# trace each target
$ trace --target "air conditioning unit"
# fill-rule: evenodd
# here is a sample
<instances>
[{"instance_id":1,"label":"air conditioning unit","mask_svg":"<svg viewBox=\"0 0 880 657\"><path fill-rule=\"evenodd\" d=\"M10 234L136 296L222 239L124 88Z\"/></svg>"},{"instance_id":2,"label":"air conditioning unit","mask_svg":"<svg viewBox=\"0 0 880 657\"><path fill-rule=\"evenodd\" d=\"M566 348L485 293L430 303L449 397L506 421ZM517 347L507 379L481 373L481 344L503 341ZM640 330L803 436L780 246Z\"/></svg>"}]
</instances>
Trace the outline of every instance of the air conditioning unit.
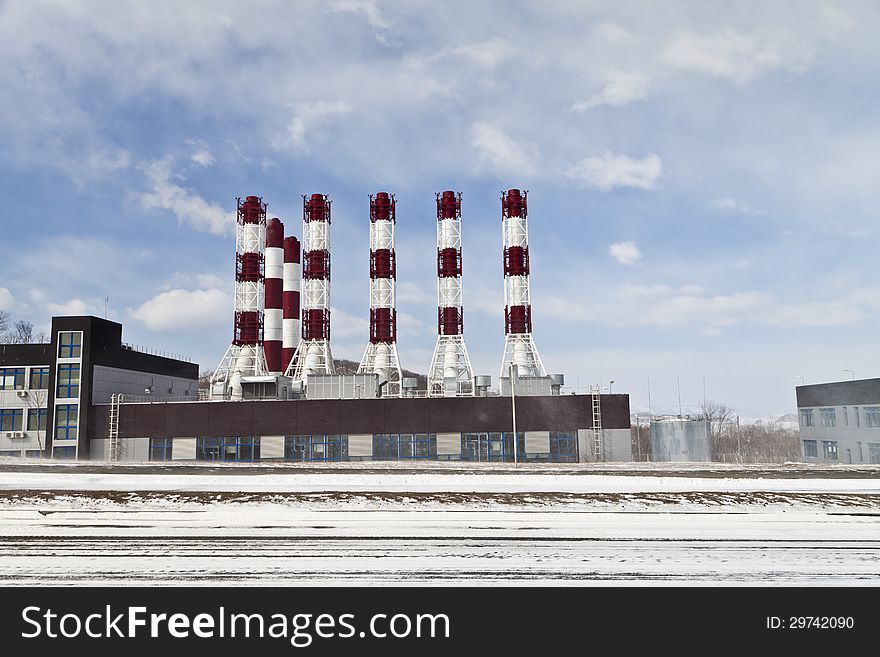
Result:
<instances>
[{"instance_id":1,"label":"air conditioning unit","mask_svg":"<svg viewBox=\"0 0 880 657\"><path fill-rule=\"evenodd\" d=\"M25 432L14 432L13 438L27 438L27 433Z\"/></svg>"},{"instance_id":2,"label":"air conditioning unit","mask_svg":"<svg viewBox=\"0 0 880 657\"><path fill-rule=\"evenodd\" d=\"M14 436L14 432L7 432L6 434L6 438L13 438Z\"/></svg>"},{"instance_id":3,"label":"air conditioning unit","mask_svg":"<svg viewBox=\"0 0 880 657\"><path fill-rule=\"evenodd\" d=\"M28 391L26 390L18 390L16 394L20 398L26 398L28 395Z\"/></svg>"}]
</instances>

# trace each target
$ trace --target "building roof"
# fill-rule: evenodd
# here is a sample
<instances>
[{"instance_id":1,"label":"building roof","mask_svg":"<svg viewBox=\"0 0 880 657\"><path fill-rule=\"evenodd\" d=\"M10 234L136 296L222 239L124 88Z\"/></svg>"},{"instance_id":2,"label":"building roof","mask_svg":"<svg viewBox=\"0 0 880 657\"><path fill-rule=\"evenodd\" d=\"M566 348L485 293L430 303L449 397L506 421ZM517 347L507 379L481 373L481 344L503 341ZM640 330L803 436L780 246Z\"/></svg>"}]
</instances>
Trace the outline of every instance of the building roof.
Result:
<instances>
[{"instance_id":1,"label":"building roof","mask_svg":"<svg viewBox=\"0 0 880 657\"><path fill-rule=\"evenodd\" d=\"M825 406L880 404L880 378L806 385L796 387L797 404L798 408Z\"/></svg>"}]
</instances>

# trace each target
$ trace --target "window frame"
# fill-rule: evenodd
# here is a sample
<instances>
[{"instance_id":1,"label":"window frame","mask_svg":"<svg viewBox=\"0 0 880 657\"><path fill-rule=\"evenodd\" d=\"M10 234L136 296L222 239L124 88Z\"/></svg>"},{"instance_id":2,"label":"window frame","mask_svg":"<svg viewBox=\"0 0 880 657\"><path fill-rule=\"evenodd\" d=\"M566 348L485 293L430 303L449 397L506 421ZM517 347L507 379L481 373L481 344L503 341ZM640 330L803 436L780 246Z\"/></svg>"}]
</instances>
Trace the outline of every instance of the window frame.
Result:
<instances>
[{"instance_id":1,"label":"window frame","mask_svg":"<svg viewBox=\"0 0 880 657\"><path fill-rule=\"evenodd\" d=\"M836 407L825 407L819 409L820 426L823 428L835 428L837 421Z\"/></svg>"},{"instance_id":2,"label":"window frame","mask_svg":"<svg viewBox=\"0 0 880 657\"><path fill-rule=\"evenodd\" d=\"M29 408L27 416L27 431L46 431L48 424L48 408ZM37 420L37 427L31 427L33 418Z\"/></svg>"},{"instance_id":3,"label":"window frame","mask_svg":"<svg viewBox=\"0 0 880 657\"><path fill-rule=\"evenodd\" d=\"M815 416L813 408L804 408L799 410L800 420L802 428L815 428Z\"/></svg>"},{"instance_id":4,"label":"window frame","mask_svg":"<svg viewBox=\"0 0 880 657\"><path fill-rule=\"evenodd\" d=\"M82 373L82 369L80 363L62 363L58 365L58 371L56 379L56 399L78 399L80 395L80 390ZM72 376L73 372L77 374L75 382ZM62 394L62 390L64 390L67 394ZM69 393L75 392L74 395Z\"/></svg>"},{"instance_id":5,"label":"window frame","mask_svg":"<svg viewBox=\"0 0 880 657\"><path fill-rule=\"evenodd\" d=\"M81 359L82 355L83 331L60 331L58 334L58 350L57 357L60 359ZM70 337L69 341L66 340L66 336Z\"/></svg>"},{"instance_id":6,"label":"window frame","mask_svg":"<svg viewBox=\"0 0 880 657\"><path fill-rule=\"evenodd\" d=\"M0 410L0 432L19 432L23 431L24 408L5 408Z\"/></svg>"},{"instance_id":7,"label":"window frame","mask_svg":"<svg viewBox=\"0 0 880 657\"><path fill-rule=\"evenodd\" d=\"M25 390L27 381L26 367L2 367L0 370L0 390L6 391L21 390ZM12 381L11 385L6 382L10 379Z\"/></svg>"},{"instance_id":8,"label":"window frame","mask_svg":"<svg viewBox=\"0 0 880 657\"><path fill-rule=\"evenodd\" d=\"M60 404L55 407L54 427L55 431L55 440L63 441L76 440L78 439L79 404ZM71 424L71 409L73 408L75 415ZM63 430L63 436L60 434Z\"/></svg>"},{"instance_id":9,"label":"window frame","mask_svg":"<svg viewBox=\"0 0 880 657\"><path fill-rule=\"evenodd\" d=\"M839 452L838 441L826 440L822 440L823 452L823 458L831 460L840 460Z\"/></svg>"},{"instance_id":10,"label":"window frame","mask_svg":"<svg viewBox=\"0 0 880 657\"><path fill-rule=\"evenodd\" d=\"M28 384L30 390L49 390L50 366L39 366L37 367L31 367L28 376ZM37 374L38 381L36 386L34 380Z\"/></svg>"},{"instance_id":11,"label":"window frame","mask_svg":"<svg viewBox=\"0 0 880 657\"><path fill-rule=\"evenodd\" d=\"M803 453L805 458L818 458L818 441L814 439L806 439L802 441L803 447ZM807 450L808 446L811 447L811 450ZM811 451L813 453L808 453Z\"/></svg>"},{"instance_id":12,"label":"window frame","mask_svg":"<svg viewBox=\"0 0 880 657\"><path fill-rule=\"evenodd\" d=\"M578 462L578 451L577 430L573 431L551 431L549 444L550 446L550 462Z\"/></svg>"}]
</instances>

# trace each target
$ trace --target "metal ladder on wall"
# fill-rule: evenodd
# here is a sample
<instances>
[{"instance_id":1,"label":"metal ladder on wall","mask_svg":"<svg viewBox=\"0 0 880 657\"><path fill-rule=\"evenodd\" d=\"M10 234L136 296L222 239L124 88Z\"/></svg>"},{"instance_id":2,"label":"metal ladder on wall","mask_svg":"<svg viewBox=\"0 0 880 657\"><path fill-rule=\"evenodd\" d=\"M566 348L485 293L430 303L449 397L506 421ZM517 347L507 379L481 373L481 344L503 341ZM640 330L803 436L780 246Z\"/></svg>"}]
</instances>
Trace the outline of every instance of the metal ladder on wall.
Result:
<instances>
[{"instance_id":1,"label":"metal ladder on wall","mask_svg":"<svg viewBox=\"0 0 880 657\"><path fill-rule=\"evenodd\" d=\"M602 427L601 400L601 387L597 385L593 385L590 389L592 401L592 425L594 441L594 457L596 462L600 462L605 461L605 454L604 437Z\"/></svg>"},{"instance_id":2,"label":"metal ladder on wall","mask_svg":"<svg viewBox=\"0 0 880 657\"><path fill-rule=\"evenodd\" d=\"M118 461L119 457L119 424L121 408L123 401L123 394L112 394L111 399L109 415L109 422L108 449L107 460L113 462Z\"/></svg>"}]
</instances>

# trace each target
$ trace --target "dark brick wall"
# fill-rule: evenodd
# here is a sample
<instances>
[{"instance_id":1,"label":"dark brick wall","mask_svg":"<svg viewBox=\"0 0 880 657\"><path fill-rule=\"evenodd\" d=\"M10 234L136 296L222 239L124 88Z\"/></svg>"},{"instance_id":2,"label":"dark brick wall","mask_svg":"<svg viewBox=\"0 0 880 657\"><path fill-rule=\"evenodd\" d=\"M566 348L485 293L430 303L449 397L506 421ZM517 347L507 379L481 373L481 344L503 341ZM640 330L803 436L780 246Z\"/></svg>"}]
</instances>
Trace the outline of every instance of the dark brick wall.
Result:
<instances>
[{"instance_id":1,"label":"dark brick wall","mask_svg":"<svg viewBox=\"0 0 880 657\"><path fill-rule=\"evenodd\" d=\"M122 437L253 436L269 435L468 432L512 430L511 401L509 397L465 398L264 401L256 402L204 402L135 404L123 405L119 432ZM572 430L592 427L591 396L565 395L556 397L520 397L516 399L517 431L544 430ZM629 429L629 396L624 394L602 395L603 427L611 429ZM95 437L106 437L109 408L103 405L90 407L89 424Z\"/></svg>"}]
</instances>

